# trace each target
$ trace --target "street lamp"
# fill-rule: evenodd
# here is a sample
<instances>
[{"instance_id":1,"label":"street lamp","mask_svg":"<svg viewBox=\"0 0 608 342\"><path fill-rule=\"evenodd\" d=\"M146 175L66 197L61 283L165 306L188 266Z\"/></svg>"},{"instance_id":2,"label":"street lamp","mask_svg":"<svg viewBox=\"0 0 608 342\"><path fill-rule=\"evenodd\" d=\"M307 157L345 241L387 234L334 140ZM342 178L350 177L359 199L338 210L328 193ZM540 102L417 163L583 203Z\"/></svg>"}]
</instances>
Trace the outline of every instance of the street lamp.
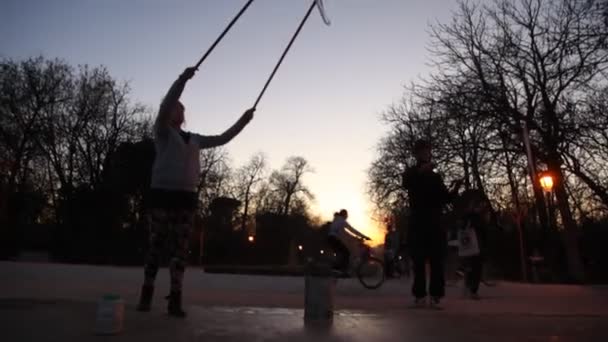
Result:
<instances>
[{"instance_id":1,"label":"street lamp","mask_svg":"<svg viewBox=\"0 0 608 342\"><path fill-rule=\"evenodd\" d=\"M539 175L539 182L546 196L546 204L547 210L548 228L554 227L553 216L553 201L552 192L554 185L554 180L553 176L550 172L546 171Z\"/></svg>"},{"instance_id":2,"label":"street lamp","mask_svg":"<svg viewBox=\"0 0 608 342\"><path fill-rule=\"evenodd\" d=\"M541 175L539 180L542 188L545 192L550 193L552 190L554 185L554 181L552 176L550 173L546 172L542 174Z\"/></svg>"}]
</instances>

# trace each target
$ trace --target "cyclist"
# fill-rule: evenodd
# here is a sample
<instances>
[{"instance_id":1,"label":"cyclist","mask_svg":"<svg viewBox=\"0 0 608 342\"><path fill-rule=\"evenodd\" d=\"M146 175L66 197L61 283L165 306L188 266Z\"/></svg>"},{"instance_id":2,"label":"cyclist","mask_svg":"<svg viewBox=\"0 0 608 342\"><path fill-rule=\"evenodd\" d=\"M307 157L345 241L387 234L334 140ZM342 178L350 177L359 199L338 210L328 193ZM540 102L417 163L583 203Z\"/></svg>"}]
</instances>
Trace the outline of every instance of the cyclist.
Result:
<instances>
[{"instance_id":1,"label":"cyclist","mask_svg":"<svg viewBox=\"0 0 608 342\"><path fill-rule=\"evenodd\" d=\"M347 273L348 269L351 252L348 246L350 244L344 242L348 239L357 238L365 240L371 240L369 237L355 229L347 222L348 214L347 210L343 209L334 214L334 218L329 230L328 239L329 244L336 254L336 263L334 264L334 268L342 272Z\"/></svg>"}]
</instances>

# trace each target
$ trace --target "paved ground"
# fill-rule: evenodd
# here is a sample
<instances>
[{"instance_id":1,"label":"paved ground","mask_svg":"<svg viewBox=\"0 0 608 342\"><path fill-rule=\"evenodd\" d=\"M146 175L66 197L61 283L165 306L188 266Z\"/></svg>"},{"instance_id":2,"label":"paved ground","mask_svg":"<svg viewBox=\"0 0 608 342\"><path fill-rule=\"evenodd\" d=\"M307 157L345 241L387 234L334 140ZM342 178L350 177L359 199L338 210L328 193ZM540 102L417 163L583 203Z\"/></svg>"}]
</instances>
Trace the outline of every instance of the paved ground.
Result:
<instances>
[{"instance_id":1,"label":"paved ground","mask_svg":"<svg viewBox=\"0 0 608 342\"><path fill-rule=\"evenodd\" d=\"M7 262L0 264L0 327L2 341L96 341L105 339L119 341L241 341L245 339L255 341L447 341L608 341L608 287L591 287L500 283L495 288L482 287L483 300L478 302L463 299L459 287L448 288L444 311L417 310L409 309L409 283L405 280L389 281L379 290L366 290L353 280L339 280L336 290L336 312L332 324L303 324L304 282L301 277L274 277L207 274L197 269L188 270L185 286L185 301L190 315L185 321L166 317L163 297L168 289L167 270L160 271L153 312L142 314L134 310L143 271L137 268L124 268ZM92 334L97 299L106 293L120 294L127 304L124 332L118 336L99 337Z\"/></svg>"}]
</instances>

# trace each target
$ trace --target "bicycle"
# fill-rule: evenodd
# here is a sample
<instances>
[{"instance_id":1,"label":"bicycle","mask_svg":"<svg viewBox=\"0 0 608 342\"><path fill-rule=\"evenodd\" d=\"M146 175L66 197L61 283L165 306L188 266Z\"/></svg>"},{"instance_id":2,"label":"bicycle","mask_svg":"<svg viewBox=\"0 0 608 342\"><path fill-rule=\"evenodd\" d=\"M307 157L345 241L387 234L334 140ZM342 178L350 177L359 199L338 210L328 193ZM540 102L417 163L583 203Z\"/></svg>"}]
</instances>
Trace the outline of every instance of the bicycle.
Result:
<instances>
[{"instance_id":1,"label":"bicycle","mask_svg":"<svg viewBox=\"0 0 608 342\"><path fill-rule=\"evenodd\" d=\"M366 244L362 239L356 239L358 240L357 244L358 252L355 252L349 263L349 267L347 272L338 275L350 277L356 276L361 284L368 289L377 289L383 284L386 278L384 270L385 266L382 260L373 255L371 247Z\"/></svg>"}]
</instances>

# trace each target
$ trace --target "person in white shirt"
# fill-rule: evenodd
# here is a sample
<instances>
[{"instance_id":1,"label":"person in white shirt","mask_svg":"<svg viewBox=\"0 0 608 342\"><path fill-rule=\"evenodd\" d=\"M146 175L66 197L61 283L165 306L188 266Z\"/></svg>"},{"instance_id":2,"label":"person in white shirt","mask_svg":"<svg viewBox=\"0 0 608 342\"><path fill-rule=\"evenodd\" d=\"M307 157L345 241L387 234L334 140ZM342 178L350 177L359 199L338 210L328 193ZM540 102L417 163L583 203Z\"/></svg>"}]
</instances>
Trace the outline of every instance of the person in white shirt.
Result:
<instances>
[{"instance_id":1,"label":"person in white shirt","mask_svg":"<svg viewBox=\"0 0 608 342\"><path fill-rule=\"evenodd\" d=\"M346 245L342 242L341 238L349 233L355 237L365 240L371 240L371 239L351 226L347 221L348 215L347 210L343 209L339 212L334 214L334 219L330 226L328 234L328 242L336 254L337 259L334 268L347 273L350 257L350 251Z\"/></svg>"},{"instance_id":2,"label":"person in white shirt","mask_svg":"<svg viewBox=\"0 0 608 342\"><path fill-rule=\"evenodd\" d=\"M254 108L247 110L230 128L220 135L206 136L182 130L185 108L179 100L187 81L195 75L196 68L188 67L172 85L162 102L154 126L155 159L152 168L151 185L147 200L150 226L150 245L144 271L144 284L142 288L138 311L150 311L155 279L159 268L159 261L163 248L168 244L170 256L170 275L171 279L168 312L170 316L183 317L187 314L182 310L182 282L184 274L190 234L198 201L197 196L200 168L200 150L225 144L234 138L253 118Z\"/></svg>"}]
</instances>

